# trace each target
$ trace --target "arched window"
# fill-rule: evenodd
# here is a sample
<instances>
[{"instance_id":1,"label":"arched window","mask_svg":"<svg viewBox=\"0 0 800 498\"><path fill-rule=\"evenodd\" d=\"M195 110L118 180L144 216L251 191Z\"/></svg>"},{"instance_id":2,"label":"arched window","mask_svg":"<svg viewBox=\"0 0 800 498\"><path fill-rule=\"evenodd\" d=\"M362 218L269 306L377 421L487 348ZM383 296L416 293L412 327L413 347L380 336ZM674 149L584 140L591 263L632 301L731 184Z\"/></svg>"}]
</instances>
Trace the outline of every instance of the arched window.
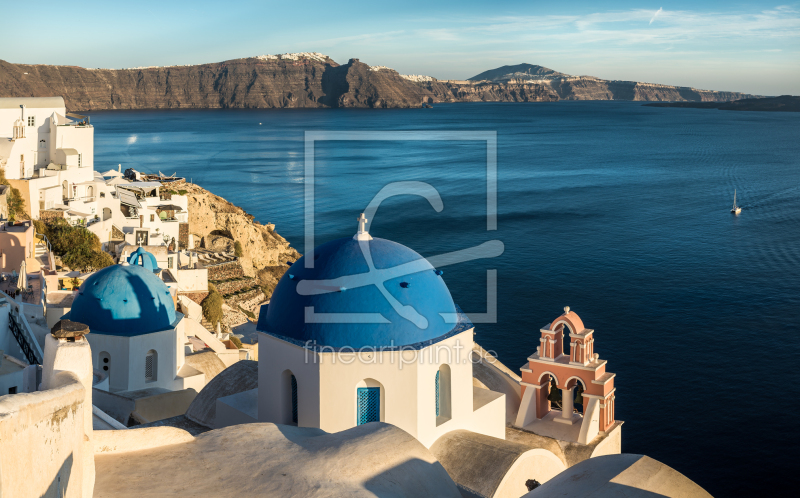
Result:
<instances>
[{"instance_id":1,"label":"arched window","mask_svg":"<svg viewBox=\"0 0 800 498\"><path fill-rule=\"evenodd\" d=\"M91 198L92 197L94 196L94 191L93 186L88 186L87 189L87 197Z\"/></svg>"},{"instance_id":2,"label":"arched window","mask_svg":"<svg viewBox=\"0 0 800 498\"><path fill-rule=\"evenodd\" d=\"M365 379L356 384L356 425L360 425L371 422L380 421L386 421L385 414L385 390L382 384L374 379Z\"/></svg>"},{"instance_id":3,"label":"arched window","mask_svg":"<svg viewBox=\"0 0 800 498\"><path fill-rule=\"evenodd\" d=\"M295 376L291 374L291 390L292 422L296 424L298 421L298 411L297 382Z\"/></svg>"},{"instance_id":4,"label":"arched window","mask_svg":"<svg viewBox=\"0 0 800 498\"><path fill-rule=\"evenodd\" d=\"M157 372L158 360L157 353L154 349L147 352L145 363L145 382L153 382L157 381Z\"/></svg>"},{"instance_id":5,"label":"arched window","mask_svg":"<svg viewBox=\"0 0 800 498\"><path fill-rule=\"evenodd\" d=\"M436 413L436 417L440 416L440 371L437 370L435 378L435 393Z\"/></svg>"},{"instance_id":6,"label":"arched window","mask_svg":"<svg viewBox=\"0 0 800 498\"><path fill-rule=\"evenodd\" d=\"M435 380L436 402L436 421L438 425L447 421L452 417L451 408L451 370L448 364L442 364L436 373Z\"/></svg>"},{"instance_id":7,"label":"arched window","mask_svg":"<svg viewBox=\"0 0 800 498\"><path fill-rule=\"evenodd\" d=\"M299 412L298 381L292 371L287 369L282 372L280 383L280 421L277 423L286 424L293 424L297 425L299 420Z\"/></svg>"}]
</instances>

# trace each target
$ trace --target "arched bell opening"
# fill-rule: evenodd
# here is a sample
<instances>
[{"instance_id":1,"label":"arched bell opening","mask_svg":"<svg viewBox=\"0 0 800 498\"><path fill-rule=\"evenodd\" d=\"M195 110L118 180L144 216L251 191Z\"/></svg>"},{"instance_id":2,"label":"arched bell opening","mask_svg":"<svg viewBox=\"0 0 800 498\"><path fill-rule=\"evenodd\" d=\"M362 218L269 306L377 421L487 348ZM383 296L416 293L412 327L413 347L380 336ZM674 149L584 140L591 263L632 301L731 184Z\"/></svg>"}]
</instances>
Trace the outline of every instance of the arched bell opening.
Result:
<instances>
[{"instance_id":1,"label":"arched bell opening","mask_svg":"<svg viewBox=\"0 0 800 498\"><path fill-rule=\"evenodd\" d=\"M586 391L586 387L584 381L577 377L573 377L567 380L566 386L568 389L572 388L573 413L577 412L581 415L585 413L586 403L587 399L583 395Z\"/></svg>"},{"instance_id":2,"label":"arched bell opening","mask_svg":"<svg viewBox=\"0 0 800 498\"><path fill-rule=\"evenodd\" d=\"M570 358L571 351L570 349L572 340L570 336L572 332L571 327L565 322L561 322L557 327L556 341L558 342L558 337L560 334L561 348L557 350L564 355Z\"/></svg>"},{"instance_id":3,"label":"arched bell opening","mask_svg":"<svg viewBox=\"0 0 800 498\"><path fill-rule=\"evenodd\" d=\"M550 403L550 408L560 410L562 409L562 395L561 391L557 386L557 382L554 377L550 377L550 380L548 388L549 389L547 399Z\"/></svg>"}]
</instances>

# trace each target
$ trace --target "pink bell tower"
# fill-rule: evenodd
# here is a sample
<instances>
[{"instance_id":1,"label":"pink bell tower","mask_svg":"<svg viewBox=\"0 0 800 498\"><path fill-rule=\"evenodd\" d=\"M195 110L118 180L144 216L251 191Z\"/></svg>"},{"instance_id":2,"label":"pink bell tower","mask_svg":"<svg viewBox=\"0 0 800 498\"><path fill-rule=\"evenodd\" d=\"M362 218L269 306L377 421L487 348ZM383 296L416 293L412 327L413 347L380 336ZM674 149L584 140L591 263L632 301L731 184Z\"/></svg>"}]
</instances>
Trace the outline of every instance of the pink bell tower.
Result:
<instances>
[{"instance_id":1,"label":"pink bell tower","mask_svg":"<svg viewBox=\"0 0 800 498\"><path fill-rule=\"evenodd\" d=\"M522 399L515 425L543 435L558 434L563 438L584 444L589 444L598 434L608 432L615 425L614 412L615 395L614 380L615 374L606 372L606 360L600 360L599 355L594 352L594 330L585 328L580 316L565 306L564 313L540 330L540 344L534 354L528 358L528 364L522 368L521 383ZM561 391L562 410L551 410L551 390L553 386ZM580 385L582 392L582 413L574 413L575 388ZM551 424L561 424L575 427L566 431ZM564 351L564 345L568 345L568 352Z\"/></svg>"}]
</instances>

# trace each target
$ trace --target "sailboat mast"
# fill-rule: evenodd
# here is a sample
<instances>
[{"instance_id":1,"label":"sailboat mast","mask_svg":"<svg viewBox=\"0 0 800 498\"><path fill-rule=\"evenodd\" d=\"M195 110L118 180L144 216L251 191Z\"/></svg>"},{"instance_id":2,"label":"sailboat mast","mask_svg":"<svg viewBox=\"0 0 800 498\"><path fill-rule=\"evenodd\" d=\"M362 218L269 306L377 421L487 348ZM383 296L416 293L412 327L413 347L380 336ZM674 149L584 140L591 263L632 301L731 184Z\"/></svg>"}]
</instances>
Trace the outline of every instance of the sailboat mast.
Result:
<instances>
[{"instance_id":1,"label":"sailboat mast","mask_svg":"<svg viewBox=\"0 0 800 498\"><path fill-rule=\"evenodd\" d=\"M735 190L734 201L733 205L733 209L737 208L736 207L736 188Z\"/></svg>"}]
</instances>

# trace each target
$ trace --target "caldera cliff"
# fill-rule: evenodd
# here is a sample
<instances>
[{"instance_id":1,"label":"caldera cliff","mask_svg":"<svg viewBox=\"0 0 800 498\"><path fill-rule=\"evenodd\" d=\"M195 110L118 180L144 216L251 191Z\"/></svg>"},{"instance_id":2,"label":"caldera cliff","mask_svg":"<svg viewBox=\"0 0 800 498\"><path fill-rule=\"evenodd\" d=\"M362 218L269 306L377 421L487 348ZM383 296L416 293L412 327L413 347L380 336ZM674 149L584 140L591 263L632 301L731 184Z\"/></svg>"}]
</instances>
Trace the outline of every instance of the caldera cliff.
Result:
<instances>
[{"instance_id":1,"label":"caldera cliff","mask_svg":"<svg viewBox=\"0 0 800 498\"><path fill-rule=\"evenodd\" d=\"M354 58L342 66L319 52L252 57L199 65L116 69L91 69L69 66L15 64L0 60L0 97L63 96L69 111L128 109L259 108L406 108L441 102L548 102L564 100L713 101L730 101L754 96L736 92L720 92L683 87L627 81L605 80L588 76L571 76L540 66L523 64L488 70L466 81L442 81L429 77L408 77L382 66L369 66Z\"/></svg>"}]
</instances>

